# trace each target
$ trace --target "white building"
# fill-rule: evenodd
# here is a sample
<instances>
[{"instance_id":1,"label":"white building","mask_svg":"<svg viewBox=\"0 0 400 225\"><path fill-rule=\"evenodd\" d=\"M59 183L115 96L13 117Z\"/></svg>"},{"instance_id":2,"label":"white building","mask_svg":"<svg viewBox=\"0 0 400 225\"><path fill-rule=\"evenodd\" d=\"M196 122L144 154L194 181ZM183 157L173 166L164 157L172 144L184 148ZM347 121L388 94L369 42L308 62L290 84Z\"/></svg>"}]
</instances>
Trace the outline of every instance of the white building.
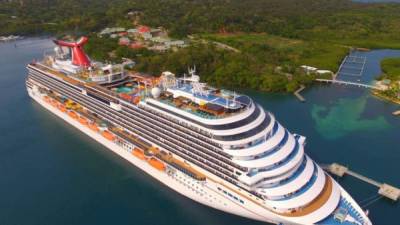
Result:
<instances>
[{"instance_id":1,"label":"white building","mask_svg":"<svg viewBox=\"0 0 400 225\"><path fill-rule=\"evenodd\" d=\"M317 68L305 65L302 65L301 67L306 73L307 74L314 73L318 70Z\"/></svg>"}]
</instances>

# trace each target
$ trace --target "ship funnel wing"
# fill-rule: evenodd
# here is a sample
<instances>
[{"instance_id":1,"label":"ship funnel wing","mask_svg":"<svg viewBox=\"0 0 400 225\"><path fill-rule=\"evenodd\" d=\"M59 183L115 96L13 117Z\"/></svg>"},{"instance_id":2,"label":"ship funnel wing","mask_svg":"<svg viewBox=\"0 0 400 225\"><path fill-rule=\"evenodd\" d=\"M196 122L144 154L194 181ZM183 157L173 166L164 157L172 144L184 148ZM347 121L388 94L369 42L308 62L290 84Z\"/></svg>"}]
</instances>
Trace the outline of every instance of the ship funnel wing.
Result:
<instances>
[{"instance_id":1,"label":"ship funnel wing","mask_svg":"<svg viewBox=\"0 0 400 225\"><path fill-rule=\"evenodd\" d=\"M83 46L88 42L88 38L86 37L82 37L76 42L70 42L59 40L53 40L56 45L70 48L72 53L72 64L76 65L77 66L89 67L91 64L89 57L86 55L83 49Z\"/></svg>"}]
</instances>

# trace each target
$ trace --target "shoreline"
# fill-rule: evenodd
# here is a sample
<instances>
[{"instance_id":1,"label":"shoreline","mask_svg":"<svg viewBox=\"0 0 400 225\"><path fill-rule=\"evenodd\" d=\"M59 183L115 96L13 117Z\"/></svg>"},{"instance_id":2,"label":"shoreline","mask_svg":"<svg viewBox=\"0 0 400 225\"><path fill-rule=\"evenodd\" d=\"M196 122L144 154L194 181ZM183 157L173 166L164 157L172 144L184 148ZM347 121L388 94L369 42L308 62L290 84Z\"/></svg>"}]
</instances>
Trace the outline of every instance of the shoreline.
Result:
<instances>
[{"instance_id":1,"label":"shoreline","mask_svg":"<svg viewBox=\"0 0 400 225\"><path fill-rule=\"evenodd\" d=\"M400 105L400 99L398 100L388 97L382 94L377 91L372 91L372 93L371 91L372 95L380 99L381 100L393 103L398 104Z\"/></svg>"}]
</instances>

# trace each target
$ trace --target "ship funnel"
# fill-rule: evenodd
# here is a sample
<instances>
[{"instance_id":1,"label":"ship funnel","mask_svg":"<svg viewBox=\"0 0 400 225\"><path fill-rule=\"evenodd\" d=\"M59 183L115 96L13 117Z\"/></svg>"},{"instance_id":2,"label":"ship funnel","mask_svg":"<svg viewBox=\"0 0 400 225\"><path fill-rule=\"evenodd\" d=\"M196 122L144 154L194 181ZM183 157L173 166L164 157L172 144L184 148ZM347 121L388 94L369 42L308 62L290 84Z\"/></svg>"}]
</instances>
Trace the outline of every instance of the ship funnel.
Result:
<instances>
[{"instance_id":1,"label":"ship funnel","mask_svg":"<svg viewBox=\"0 0 400 225\"><path fill-rule=\"evenodd\" d=\"M89 58L85 53L83 49L83 46L88 42L88 38L86 37L82 37L76 42L69 42L58 40L54 40L54 43L59 46L69 47L71 49L72 55L72 64L77 66L88 67L91 65L90 59Z\"/></svg>"}]
</instances>

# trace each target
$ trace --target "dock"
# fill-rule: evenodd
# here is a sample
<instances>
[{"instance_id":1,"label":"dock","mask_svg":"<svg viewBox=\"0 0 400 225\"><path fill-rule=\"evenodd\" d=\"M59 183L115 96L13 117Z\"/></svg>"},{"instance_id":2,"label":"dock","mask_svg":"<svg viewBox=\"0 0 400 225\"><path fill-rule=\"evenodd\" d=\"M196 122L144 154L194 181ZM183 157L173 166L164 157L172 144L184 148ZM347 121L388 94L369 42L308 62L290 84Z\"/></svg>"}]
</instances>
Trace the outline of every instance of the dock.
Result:
<instances>
[{"instance_id":1,"label":"dock","mask_svg":"<svg viewBox=\"0 0 400 225\"><path fill-rule=\"evenodd\" d=\"M398 111L394 111L392 114L395 116L400 116L400 110L396 110Z\"/></svg>"},{"instance_id":2,"label":"dock","mask_svg":"<svg viewBox=\"0 0 400 225\"><path fill-rule=\"evenodd\" d=\"M332 174L333 174L339 177L342 177L347 174L379 188L378 193L379 194L384 197L388 198L394 201L395 201L399 200L400 196L400 189L398 188L385 183L381 183L372 179L362 175L350 170L348 167L341 165L337 163L336 163L331 164L326 166L322 166L323 168Z\"/></svg>"},{"instance_id":3,"label":"dock","mask_svg":"<svg viewBox=\"0 0 400 225\"><path fill-rule=\"evenodd\" d=\"M364 84L362 83L348 81L328 79L315 79L315 81L326 83L339 84L354 86L359 87L367 88L375 90L382 90L381 88L375 85Z\"/></svg>"},{"instance_id":4,"label":"dock","mask_svg":"<svg viewBox=\"0 0 400 225\"><path fill-rule=\"evenodd\" d=\"M349 55L344 58L336 74L340 77L346 76L357 77L362 77L365 68L366 62L367 60L365 56L358 56L351 53Z\"/></svg>"},{"instance_id":5,"label":"dock","mask_svg":"<svg viewBox=\"0 0 400 225\"><path fill-rule=\"evenodd\" d=\"M294 94L301 102L305 102L306 101L305 99L301 94L300 96L300 92L304 90L305 88L304 84L303 86L302 84L299 89L294 92Z\"/></svg>"}]
</instances>

